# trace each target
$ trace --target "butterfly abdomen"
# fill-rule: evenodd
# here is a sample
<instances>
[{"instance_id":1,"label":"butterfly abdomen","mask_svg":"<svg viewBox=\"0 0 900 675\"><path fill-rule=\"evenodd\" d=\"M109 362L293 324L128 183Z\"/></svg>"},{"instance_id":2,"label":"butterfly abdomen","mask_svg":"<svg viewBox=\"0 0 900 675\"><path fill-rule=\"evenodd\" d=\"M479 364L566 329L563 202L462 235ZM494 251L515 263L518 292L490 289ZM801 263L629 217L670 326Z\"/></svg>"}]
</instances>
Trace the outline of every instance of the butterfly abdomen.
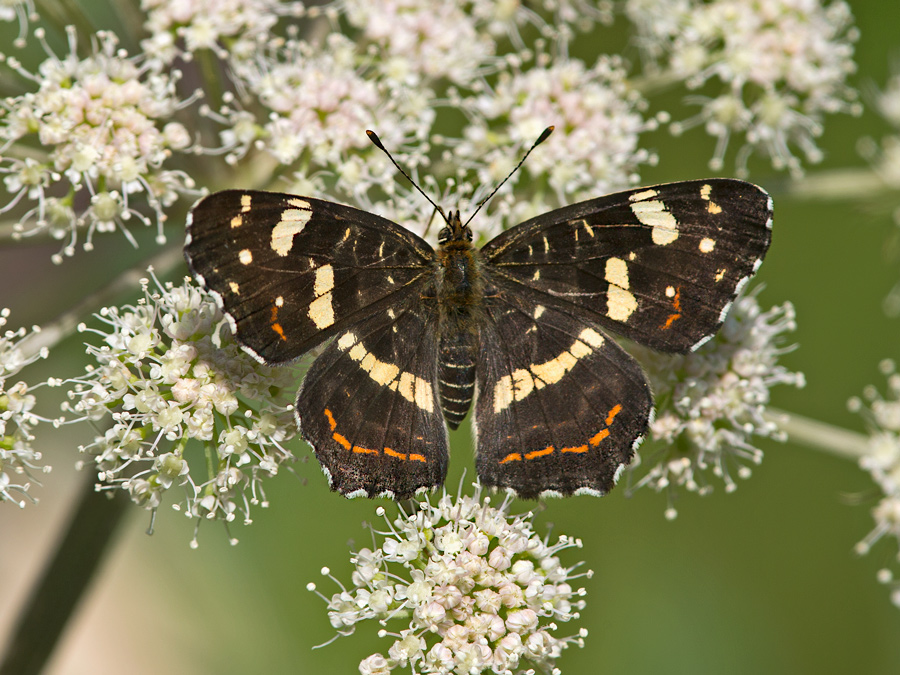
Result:
<instances>
[{"instance_id":1,"label":"butterfly abdomen","mask_svg":"<svg viewBox=\"0 0 900 675\"><path fill-rule=\"evenodd\" d=\"M479 254L473 247L462 227L455 236L441 243L438 252L438 259L440 267L438 290L441 311L438 373L442 413L449 427L454 430L467 415L473 401L476 371L475 367L478 347L478 317L481 310L483 292Z\"/></svg>"},{"instance_id":2,"label":"butterfly abdomen","mask_svg":"<svg viewBox=\"0 0 900 675\"><path fill-rule=\"evenodd\" d=\"M441 406L444 418L451 429L456 429L468 413L473 399L475 382L475 361L477 346L477 336L469 331L443 333L440 343L438 372Z\"/></svg>"}]
</instances>

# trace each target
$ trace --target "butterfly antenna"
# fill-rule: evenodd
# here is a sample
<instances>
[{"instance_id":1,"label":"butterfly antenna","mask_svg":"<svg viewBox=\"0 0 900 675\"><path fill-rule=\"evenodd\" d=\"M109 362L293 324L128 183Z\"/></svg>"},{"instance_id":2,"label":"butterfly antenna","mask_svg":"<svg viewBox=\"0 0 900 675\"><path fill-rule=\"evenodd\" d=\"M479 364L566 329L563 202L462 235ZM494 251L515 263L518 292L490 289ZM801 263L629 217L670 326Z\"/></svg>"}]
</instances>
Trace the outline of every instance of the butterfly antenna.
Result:
<instances>
[{"instance_id":1,"label":"butterfly antenna","mask_svg":"<svg viewBox=\"0 0 900 675\"><path fill-rule=\"evenodd\" d=\"M555 127L550 125L542 132L515 167L510 172L494 189L487 197L480 202L475 210L471 215L466 222L466 226L481 209L515 173L520 168L527 158L536 147L546 140L553 131Z\"/></svg>"},{"instance_id":2,"label":"butterfly antenna","mask_svg":"<svg viewBox=\"0 0 900 675\"><path fill-rule=\"evenodd\" d=\"M442 208L433 201L417 184L401 166L396 161L382 143L376 133L371 130L366 130L366 133L373 144L385 153L396 168L409 180L412 185L428 202L432 204L448 225L451 223Z\"/></svg>"}]
</instances>

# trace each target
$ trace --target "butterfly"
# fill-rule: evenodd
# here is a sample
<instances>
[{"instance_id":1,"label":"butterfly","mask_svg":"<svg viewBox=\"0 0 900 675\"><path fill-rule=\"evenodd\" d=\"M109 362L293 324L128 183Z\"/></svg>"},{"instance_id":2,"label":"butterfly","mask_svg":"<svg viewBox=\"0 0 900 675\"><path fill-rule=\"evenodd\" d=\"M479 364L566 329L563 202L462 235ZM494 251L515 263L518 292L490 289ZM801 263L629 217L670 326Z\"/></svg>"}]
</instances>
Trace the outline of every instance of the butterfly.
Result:
<instances>
[{"instance_id":1,"label":"butterfly","mask_svg":"<svg viewBox=\"0 0 900 675\"><path fill-rule=\"evenodd\" d=\"M311 444L333 490L347 497L386 496L401 500L444 483L448 462L448 436L474 407L477 474L482 485L511 491L523 498L608 493L647 432L654 408L650 387L641 365L610 337L611 332L658 351L682 353L694 350L715 335L736 295L759 267L771 241L773 204L765 190L744 181L714 178L635 188L557 209L515 225L477 249L470 226L451 210L438 235L438 249L397 223L353 207L307 197L252 190L224 190L200 200L189 216L184 254L192 274L216 298L242 347L263 364L287 364L324 343L301 384L295 407L300 433Z\"/></svg>"}]
</instances>

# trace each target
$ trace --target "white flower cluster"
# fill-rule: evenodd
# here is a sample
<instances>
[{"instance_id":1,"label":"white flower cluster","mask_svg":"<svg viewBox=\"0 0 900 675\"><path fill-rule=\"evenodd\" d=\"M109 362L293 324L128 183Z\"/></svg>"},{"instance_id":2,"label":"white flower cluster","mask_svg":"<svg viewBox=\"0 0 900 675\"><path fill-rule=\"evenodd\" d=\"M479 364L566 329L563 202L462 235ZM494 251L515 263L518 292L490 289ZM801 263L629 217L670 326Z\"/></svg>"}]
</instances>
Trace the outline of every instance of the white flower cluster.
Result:
<instances>
[{"instance_id":1,"label":"white flower cluster","mask_svg":"<svg viewBox=\"0 0 900 675\"><path fill-rule=\"evenodd\" d=\"M592 64L564 56L576 28L589 28L604 16L594 3L581 0L542 3L559 24L554 24L522 3L475 0L463 3L435 3L429 0L395 0L375 5L357 0L340 0L320 10L307 8L306 17L317 17L316 31L296 31L256 49L252 58L230 53L228 62L238 95L225 97L216 111L205 107L204 114L221 124L220 149L233 163L254 151L270 155L278 164L296 172L294 190L371 209L422 234L429 223L422 201L362 132L373 128L395 156L447 208L460 206L470 209L503 179L521 153L547 126L556 125L554 136L536 154L528 175L541 177L552 166L549 181L513 181L472 224L478 235L489 236L532 215L574 200L634 184L639 167L654 160L650 153L638 147L639 134L657 124L643 120L644 102L628 83L625 62L603 55ZM468 120L458 136L436 136L435 127L445 128L458 112ZM543 36L526 47L519 30L526 28ZM510 188L520 185L514 199Z\"/></svg>"},{"instance_id":2,"label":"white flower cluster","mask_svg":"<svg viewBox=\"0 0 900 675\"><path fill-rule=\"evenodd\" d=\"M805 386L804 374L792 372L778 363L779 357L792 348L783 346L785 334L796 330L794 308L789 302L762 312L754 292L738 299L731 308L719 333L696 351L685 355L666 355L636 346L633 351L648 368L659 412L650 428L650 438L628 471L633 483L628 489L632 491L646 485L658 491L666 491L670 500L666 516L673 519L677 513L671 501L678 486L703 495L713 490L706 472L723 481L729 493L737 488L732 471L740 478L749 478L752 465L761 463L763 452L754 446L754 437L785 439L777 424L765 415L772 387L778 385Z\"/></svg>"},{"instance_id":3,"label":"white flower cluster","mask_svg":"<svg viewBox=\"0 0 900 675\"><path fill-rule=\"evenodd\" d=\"M624 62L621 58L601 56L590 68L580 60L570 60L540 68L530 68L501 78L493 89L478 96L474 102L483 119L482 125L472 124L466 129L466 140L457 150L456 157L479 169L479 181L487 185L496 185L514 167L517 156L508 149L510 144L528 147L551 121L555 126L554 134L511 181L538 184L545 180L553 194L542 200L524 201L518 198L511 206L516 222L548 210L551 206L591 198L630 187L638 181L637 170L640 165L656 163L656 156L637 146L639 134L655 127L655 121L645 121L641 113L646 104L636 90L629 85ZM505 134L491 133L490 127L505 129Z\"/></svg>"},{"instance_id":4,"label":"white flower cluster","mask_svg":"<svg viewBox=\"0 0 900 675\"><path fill-rule=\"evenodd\" d=\"M710 166L719 170L732 135L741 137L744 143L737 158L738 169L745 172L748 157L755 149L768 154L775 168L786 168L796 175L802 172L802 165L791 146L798 148L809 162L820 162L822 155L814 140L821 134L823 115L838 112L861 113L856 92L845 81L855 70L853 46L858 37L848 5L841 0L826 4L813 0L763 0L757 3L740 0L677 0L627 0L626 11L639 28L641 45L648 61L664 63L672 78L685 81L689 89L709 88L711 82L720 89L716 95L692 97L703 109L694 117L672 125L676 133L701 123L719 142Z\"/></svg>"},{"instance_id":5,"label":"white flower cluster","mask_svg":"<svg viewBox=\"0 0 900 675\"><path fill-rule=\"evenodd\" d=\"M233 339L218 307L187 280L180 287L167 284L151 291L148 280L143 280L144 296L136 305L104 309L98 316L105 329L80 328L102 337L102 346L88 346L88 353L97 363L82 377L70 380L68 411L75 414L74 420L108 425L107 431L79 449L95 463L101 488L125 489L135 502L155 511L169 488L180 486L184 489L183 502L174 504L189 516L233 521L238 513L249 524L251 505L267 505L261 480L276 474L281 464L294 458L283 443L297 432L289 401L297 385L291 369L264 366L243 354ZM188 441L193 438L203 443L205 453L191 453Z\"/></svg>"},{"instance_id":6,"label":"white flower cluster","mask_svg":"<svg viewBox=\"0 0 900 675\"><path fill-rule=\"evenodd\" d=\"M257 46L265 40L281 16L288 13L288 6L278 0L182 0L175 2L167 0L141 0L141 8L147 15L144 27L152 37L142 43L146 55L168 64L178 56L190 59L194 51L205 49L213 50L220 58L226 59L232 56L245 57L251 55ZM177 39L184 40L184 50L178 48ZM298 7L302 7L301 3L292 3Z\"/></svg>"},{"instance_id":7,"label":"white flower cluster","mask_svg":"<svg viewBox=\"0 0 900 675\"><path fill-rule=\"evenodd\" d=\"M894 191L900 189L900 73L895 73L888 81L884 89L873 94L874 107L878 112L893 128L895 133L885 136L879 144L871 138L865 138L860 140L860 149L862 153L871 163L873 167L886 186ZM900 225L900 205L894 209L894 221Z\"/></svg>"},{"instance_id":8,"label":"white flower cluster","mask_svg":"<svg viewBox=\"0 0 900 675\"><path fill-rule=\"evenodd\" d=\"M868 452L859 459L860 467L870 474L883 495L872 510L875 527L856 547L857 553L866 554L876 542L887 536L900 542L900 374L896 370L896 364L890 360L883 360L879 368L887 379L887 390L883 397L875 386L866 387L863 400L854 396L849 402L850 409L863 415L870 429ZM900 606L900 582L890 568L884 568L879 573L879 579L892 587L891 599L895 605ZM894 560L900 567L900 548Z\"/></svg>"},{"instance_id":9,"label":"white flower cluster","mask_svg":"<svg viewBox=\"0 0 900 675\"><path fill-rule=\"evenodd\" d=\"M16 236L27 236L48 231L56 238L66 240L61 253L73 256L79 229L86 229L84 248L90 250L94 233L120 229L135 243L125 224L133 217L150 226L152 221L131 204L139 192L156 213L157 239L164 242L162 206L170 204L192 182L180 172L162 168L173 152L186 150L192 141L186 128L170 119L180 104L175 91L177 71L167 73L139 63L117 47L117 38L109 32L97 33L93 55L79 59L75 30L68 30L70 53L61 59L44 43L48 57L33 75L13 57L4 58L7 65L35 86L36 90L0 101L0 171L11 199L0 211L6 212L21 202L31 207L17 219Z\"/></svg>"},{"instance_id":10,"label":"white flower cluster","mask_svg":"<svg viewBox=\"0 0 900 675\"><path fill-rule=\"evenodd\" d=\"M8 382L26 366L49 355L45 349L30 355L23 349L23 342L39 330L35 327L30 333L22 329L16 331L6 330L0 335L0 502L12 502L23 508L27 502L22 497L33 499L28 493L30 485L29 480L34 480L33 472L49 472L50 467L40 465L41 455L32 445L34 438L32 431L41 419L32 412L36 401L31 388L25 381ZM0 329L7 325L10 312L4 307L0 312Z\"/></svg>"},{"instance_id":11,"label":"white flower cluster","mask_svg":"<svg viewBox=\"0 0 900 675\"><path fill-rule=\"evenodd\" d=\"M397 632L379 631L379 635L395 638L387 656L376 653L360 662L361 675L386 675L396 669L409 667L415 673L495 673L558 672L553 666L563 650L573 643L582 646L586 631L564 638L554 636L558 623L576 619L584 606L584 589L572 589L573 569L562 566L557 555L567 548L580 547L582 542L563 536L553 546L535 534L530 517L509 516L507 500L497 509L478 493L473 497L444 495L436 505L424 500L416 512L388 522L382 545L374 550L364 549L354 555L353 586L327 597L331 624L343 635L352 633L358 623L371 618L386 626L392 620L408 621L408 627Z\"/></svg>"}]
</instances>

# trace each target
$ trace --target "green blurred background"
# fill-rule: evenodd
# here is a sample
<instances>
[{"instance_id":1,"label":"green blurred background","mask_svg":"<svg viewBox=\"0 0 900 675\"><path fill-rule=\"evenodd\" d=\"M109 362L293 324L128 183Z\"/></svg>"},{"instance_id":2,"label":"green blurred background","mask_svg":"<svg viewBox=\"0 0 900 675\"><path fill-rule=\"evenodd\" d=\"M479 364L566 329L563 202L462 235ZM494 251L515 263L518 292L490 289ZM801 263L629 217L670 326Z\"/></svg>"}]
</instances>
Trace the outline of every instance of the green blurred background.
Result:
<instances>
[{"instance_id":1,"label":"green blurred background","mask_svg":"<svg viewBox=\"0 0 900 675\"><path fill-rule=\"evenodd\" d=\"M604 499L578 498L552 502L536 517L538 528L583 538L584 549L562 554L566 565L583 559L596 575L586 582L588 603L580 622L561 628L561 635L589 629L585 649L570 649L558 663L564 673L772 673L900 673L900 612L874 574L896 557L896 541L883 541L866 557L856 557L852 547L874 526L869 511L878 496L869 478L850 461L788 443L764 443L765 462L731 495L720 487L706 499L687 494L676 503L680 515L672 523L664 520L665 497L646 490L626 499L620 489ZM232 527L241 544L231 547L220 525L203 523L198 551L188 548L194 523L167 508L161 511L154 536L145 536L148 513L134 508L52 661L50 673L206 674L355 672L362 657L389 648L374 624L319 650L311 648L333 637L323 602L304 587L313 580L326 595L337 589L318 572L325 565L340 579L350 581L349 541L367 547L371 537L361 523L373 520L376 503L344 500L329 492L315 461L296 465L303 482L285 472L268 485L270 509L256 509L254 525ZM776 198L774 244L758 279L766 285L759 298L763 308L791 300L798 312L797 348L782 363L807 375L806 389L774 389L775 406L857 431L865 429L861 418L846 411L846 401L869 384L884 385L876 366L882 358L900 358L897 320L885 317L881 303L900 276L900 266L887 247L897 230L888 212L850 201L801 201L781 194L785 180L756 159L751 178L771 189ZM147 235L139 252L125 252L117 236L97 239L97 250L55 267L48 262L58 243L28 245L0 251L0 306L12 307L12 326L43 322L155 249ZM3 636L64 522L79 481L71 429L52 433L45 454L55 470L35 493L42 502L21 512L7 505L0 509L0 572L7 590L0 615ZM850 2L862 35L857 45L856 87L883 86L897 51L896 3ZM677 141L662 132L647 136L645 145L659 150L660 164L642 175L645 184L705 176L714 141L696 131ZM834 168L865 167L854 146L860 136L882 137L889 128L868 110L861 118L829 117L821 143L827 158L811 175ZM450 485L455 488L464 469L473 479L470 431L467 425L453 434ZM68 373L39 364L28 378L75 375L82 369L81 335L62 346L71 354Z\"/></svg>"}]
</instances>

